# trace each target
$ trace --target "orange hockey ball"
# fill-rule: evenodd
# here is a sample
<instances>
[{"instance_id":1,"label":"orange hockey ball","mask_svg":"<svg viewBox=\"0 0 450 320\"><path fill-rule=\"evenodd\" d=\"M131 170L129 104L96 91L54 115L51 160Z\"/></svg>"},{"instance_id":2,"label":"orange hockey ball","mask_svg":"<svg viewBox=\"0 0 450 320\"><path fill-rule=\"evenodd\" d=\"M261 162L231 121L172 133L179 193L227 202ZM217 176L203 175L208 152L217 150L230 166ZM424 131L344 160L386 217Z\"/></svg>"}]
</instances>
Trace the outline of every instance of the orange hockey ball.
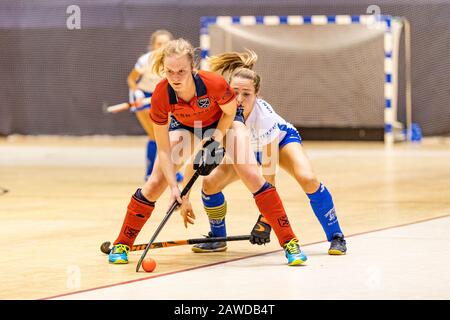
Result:
<instances>
[{"instance_id":1,"label":"orange hockey ball","mask_svg":"<svg viewBox=\"0 0 450 320\"><path fill-rule=\"evenodd\" d=\"M153 272L156 267L156 261L154 259L150 258L145 258L142 263L142 265L143 269L147 272Z\"/></svg>"}]
</instances>

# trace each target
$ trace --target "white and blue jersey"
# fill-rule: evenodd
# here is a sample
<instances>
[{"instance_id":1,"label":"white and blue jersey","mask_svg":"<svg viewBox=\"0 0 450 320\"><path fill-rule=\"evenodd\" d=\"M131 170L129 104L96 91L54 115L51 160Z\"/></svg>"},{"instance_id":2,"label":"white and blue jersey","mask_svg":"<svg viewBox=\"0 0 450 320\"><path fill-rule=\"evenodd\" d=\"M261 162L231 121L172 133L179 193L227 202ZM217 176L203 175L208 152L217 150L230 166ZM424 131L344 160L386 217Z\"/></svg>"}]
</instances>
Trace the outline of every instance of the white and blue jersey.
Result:
<instances>
[{"instance_id":1,"label":"white and blue jersey","mask_svg":"<svg viewBox=\"0 0 450 320\"><path fill-rule=\"evenodd\" d=\"M265 146L277 140L280 149L287 144L293 142L302 143L300 135L295 127L277 114L269 103L261 99L256 99L253 109L246 120L245 123L250 132L251 142L253 150L257 157L258 162L261 163L261 157L264 146Z\"/></svg>"},{"instance_id":2,"label":"white and blue jersey","mask_svg":"<svg viewBox=\"0 0 450 320\"><path fill-rule=\"evenodd\" d=\"M153 65L153 56L152 52L148 52L140 57L135 64L134 69L140 73L141 77L137 84L139 89L145 92L153 92L156 86L162 78L155 74L152 69Z\"/></svg>"},{"instance_id":3,"label":"white and blue jersey","mask_svg":"<svg viewBox=\"0 0 450 320\"><path fill-rule=\"evenodd\" d=\"M135 99L147 98L151 97L154 90L156 86L162 78L153 73L152 66L153 68L153 56L151 51L139 57L134 67L135 70L139 72L142 75L137 83L138 90L132 92L130 89L130 102L137 100ZM150 106L149 104L145 106Z\"/></svg>"}]
</instances>

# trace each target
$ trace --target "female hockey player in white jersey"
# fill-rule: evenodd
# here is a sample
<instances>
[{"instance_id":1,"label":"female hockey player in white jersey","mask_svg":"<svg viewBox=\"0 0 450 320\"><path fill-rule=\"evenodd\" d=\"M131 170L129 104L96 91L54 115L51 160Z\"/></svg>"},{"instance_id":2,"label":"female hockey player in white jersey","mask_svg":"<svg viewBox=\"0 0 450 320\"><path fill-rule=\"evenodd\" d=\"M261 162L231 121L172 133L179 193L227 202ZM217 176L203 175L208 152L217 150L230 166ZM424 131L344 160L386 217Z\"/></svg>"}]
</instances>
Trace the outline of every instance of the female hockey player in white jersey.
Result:
<instances>
[{"instance_id":1,"label":"female hockey player in white jersey","mask_svg":"<svg viewBox=\"0 0 450 320\"><path fill-rule=\"evenodd\" d=\"M298 183L309 199L312 209L322 226L330 245L328 252L331 255L341 255L346 253L346 243L336 215L332 197L328 190L317 178L302 146L302 140L296 128L277 114L269 103L258 97L260 86L260 76L252 69L257 60L257 56L252 50L242 53L230 52L210 57L209 62L211 70L223 74L228 74L231 88L235 91L237 101L244 109L245 124L251 134L252 144L257 160L262 166L264 176L269 183L275 186L275 165L279 162L280 167L290 174ZM215 171L203 180L202 191L202 198L205 210L208 215L211 228L210 237L226 237L225 217L226 213L226 203L222 190L228 185L239 178L231 165L221 164ZM260 215L252 231L250 241L254 244L263 244L269 242L271 227L264 218ZM196 245L191 249L195 252L214 252L226 250L226 242L215 242Z\"/></svg>"},{"instance_id":2,"label":"female hockey player in white jersey","mask_svg":"<svg viewBox=\"0 0 450 320\"><path fill-rule=\"evenodd\" d=\"M155 51L166 45L169 41L173 40L173 35L168 31L163 28L152 33L148 47L148 52L140 56L127 78L127 83L130 90L130 102L138 102L142 101L146 98L150 98L156 86L162 79L162 78L154 73L152 69L153 65L153 55ZM151 103L140 105L135 113L138 120L147 134L148 138L146 154L146 166L145 181L151 175L153 168L157 152L157 148L151 119L149 115ZM181 173L177 172L176 177L177 181L181 182L183 177Z\"/></svg>"}]
</instances>

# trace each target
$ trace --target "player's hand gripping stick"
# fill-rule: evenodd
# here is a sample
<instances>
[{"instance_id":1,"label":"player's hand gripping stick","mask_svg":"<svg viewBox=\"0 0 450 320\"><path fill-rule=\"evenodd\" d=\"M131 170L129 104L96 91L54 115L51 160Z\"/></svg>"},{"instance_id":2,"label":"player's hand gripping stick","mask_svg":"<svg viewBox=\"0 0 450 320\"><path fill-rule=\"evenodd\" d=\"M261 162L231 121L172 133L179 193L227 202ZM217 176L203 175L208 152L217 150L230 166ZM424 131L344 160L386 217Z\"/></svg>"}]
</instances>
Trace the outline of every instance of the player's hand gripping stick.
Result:
<instances>
[{"instance_id":1,"label":"player's hand gripping stick","mask_svg":"<svg viewBox=\"0 0 450 320\"><path fill-rule=\"evenodd\" d=\"M195 158L194 167L195 172L187 184L183 189L180 196L182 199L187 194L197 179L200 175L205 176L209 175L215 167L216 168L221 162L225 154L224 148L219 148L219 144L211 138L203 144L203 149L198 152ZM151 248L154 241L172 214L178 207L180 204L175 200L169 209L147 245L136 266L136 272L138 272L149 249Z\"/></svg>"}]
</instances>

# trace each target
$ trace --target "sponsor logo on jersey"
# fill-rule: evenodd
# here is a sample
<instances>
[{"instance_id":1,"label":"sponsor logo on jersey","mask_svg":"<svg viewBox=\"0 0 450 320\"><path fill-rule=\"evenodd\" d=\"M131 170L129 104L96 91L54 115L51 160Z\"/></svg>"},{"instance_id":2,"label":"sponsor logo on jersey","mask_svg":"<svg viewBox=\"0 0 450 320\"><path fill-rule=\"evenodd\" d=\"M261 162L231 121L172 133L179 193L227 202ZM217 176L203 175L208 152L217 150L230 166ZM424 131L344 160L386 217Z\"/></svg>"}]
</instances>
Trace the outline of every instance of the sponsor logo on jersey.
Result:
<instances>
[{"instance_id":1,"label":"sponsor logo on jersey","mask_svg":"<svg viewBox=\"0 0 450 320\"><path fill-rule=\"evenodd\" d=\"M209 97L205 97L207 98L198 99L197 101L197 105L201 108L208 108L210 105L210 101Z\"/></svg>"},{"instance_id":2,"label":"sponsor logo on jersey","mask_svg":"<svg viewBox=\"0 0 450 320\"><path fill-rule=\"evenodd\" d=\"M180 124L175 118L171 117L170 126L171 129L177 128Z\"/></svg>"}]
</instances>

